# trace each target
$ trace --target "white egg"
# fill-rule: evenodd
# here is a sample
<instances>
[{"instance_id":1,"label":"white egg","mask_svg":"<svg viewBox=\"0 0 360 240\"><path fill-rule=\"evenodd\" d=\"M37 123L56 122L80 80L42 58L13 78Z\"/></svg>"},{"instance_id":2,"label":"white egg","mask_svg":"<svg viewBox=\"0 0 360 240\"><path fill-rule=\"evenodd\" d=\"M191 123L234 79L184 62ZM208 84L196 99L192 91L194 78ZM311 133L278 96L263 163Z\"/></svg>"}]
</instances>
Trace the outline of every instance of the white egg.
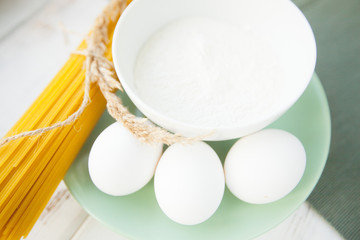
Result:
<instances>
[{"instance_id":1,"label":"white egg","mask_svg":"<svg viewBox=\"0 0 360 240\"><path fill-rule=\"evenodd\" d=\"M227 155L224 166L227 188L238 198L248 203L261 204L272 202L282 198L292 191L299 182L304 172L306 163L306 155L305 150L301 142L293 135L285 131L276 129L266 129L242 138L236 142Z\"/></svg>"},{"instance_id":2,"label":"white egg","mask_svg":"<svg viewBox=\"0 0 360 240\"><path fill-rule=\"evenodd\" d=\"M128 195L139 190L149 182L154 174L156 166L162 152L162 144L151 145L140 141L128 130L119 123L115 122L104 130L97 138L91 149L88 163L90 176L94 184L102 191L108 194L116 196Z\"/></svg>"},{"instance_id":3,"label":"white egg","mask_svg":"<svg viewBox=\"0 0 360 240\"><path fill-rule=\"evenodd\" d=\"M213 149L208 145L202 142L196 142L196 143L184 145L180 144L175 144L169 147L164 153L159 162L155 173L154 184L156 198L161 209L169 218L178 223L186 225L191 225L198 224L208 219L214 214L221 202L224 193L225 183L224 175L222 165L219 158Z\"/></svg>"}]
</instances>

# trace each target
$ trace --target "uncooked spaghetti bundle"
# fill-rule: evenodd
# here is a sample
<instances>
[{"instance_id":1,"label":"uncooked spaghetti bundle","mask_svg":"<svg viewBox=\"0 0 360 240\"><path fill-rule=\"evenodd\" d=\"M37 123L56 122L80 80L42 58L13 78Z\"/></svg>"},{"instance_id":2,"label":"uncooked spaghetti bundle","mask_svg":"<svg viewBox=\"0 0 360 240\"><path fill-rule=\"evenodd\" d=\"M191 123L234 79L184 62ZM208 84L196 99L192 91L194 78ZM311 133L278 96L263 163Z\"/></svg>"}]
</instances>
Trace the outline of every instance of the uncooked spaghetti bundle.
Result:
<instances>
[{"instance_id":1,"label":"uncooked spaghetti bundle","mask_svg":"<svg viewBox=\"0 0 360 240\"><path fill-rule=\"evenodd\" d=\"M87 40L82 42L75 53L71 55L69 59L46 88L25 113L11 129L1 143L0 154L0 239L19 239L27 236L71 164L106 107L106 101L97 83L93 81L94 77L89 68L97 64L99 69L116 79L111 68L111 41L113 32L118 19L126 5L126 1L115 0L110 2L103 12L97 19L94 27Z\"/></svg>"}]
</instances>

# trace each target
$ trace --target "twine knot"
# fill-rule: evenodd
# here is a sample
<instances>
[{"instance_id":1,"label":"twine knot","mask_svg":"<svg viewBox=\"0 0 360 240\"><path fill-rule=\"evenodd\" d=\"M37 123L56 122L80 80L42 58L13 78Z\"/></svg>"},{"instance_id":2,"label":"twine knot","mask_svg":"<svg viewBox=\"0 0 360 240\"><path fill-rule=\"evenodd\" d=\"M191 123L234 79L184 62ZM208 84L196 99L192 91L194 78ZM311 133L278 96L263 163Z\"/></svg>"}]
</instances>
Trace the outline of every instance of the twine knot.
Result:
<instances>
[{"instance_id":1,"label":"twine knot","mask_svg":"<svg viewBox=\"0 0 360 240\"><path fill-rule=\"evenodd\" d=\"M44 133L57 128L71 124L83 113L87 106L91 101L89 94L90 90L92 84L97 84L107 102L107 108L110 115L133 133L139 140L149 143L163 143L169 145L179 142L188 143L200 140L207 136L201 136L193 138L187 138L180 135L171 133L164 129L148 123L146 118L139 118L129 112L127 108L123 105L121 100L116 94L116 90L124 91L115 72L113 63L103 56L107 50L108 36L108 25L110 21L116 22L127 5L125 0L113 0L105 9L103 13L96 19L92 34L86 39L87 49L79 51L74 51L73 54L79 54L86 57L84 64L86 71L84 86L84 96L81 104L78 110L71 115L65 120L54 124L48 127L40 128L35 130L24 132L0 140L0 147L11 141L27 136L31 136Z\"/></svg>"}]
</instances>

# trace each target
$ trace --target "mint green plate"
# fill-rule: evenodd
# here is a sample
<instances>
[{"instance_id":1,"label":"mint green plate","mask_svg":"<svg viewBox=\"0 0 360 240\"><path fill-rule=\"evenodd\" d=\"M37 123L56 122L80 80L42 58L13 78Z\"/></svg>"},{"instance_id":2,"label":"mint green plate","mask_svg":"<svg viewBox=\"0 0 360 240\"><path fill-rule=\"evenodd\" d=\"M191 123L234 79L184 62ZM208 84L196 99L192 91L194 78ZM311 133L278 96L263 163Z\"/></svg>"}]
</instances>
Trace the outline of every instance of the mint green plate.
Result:
<instances>
[{"instance_id":1,"label":"mint green plate","mask_svg":"<svg viewBox=\"0 0 360 240\"><path fill-rule=\"evenodd\" d=\"M226 189L222 203L214 215L204 223L193 226L183 226L168 219L160 209L155 198L152 181L139 191L133 194L122 197L115 197L107 195L98 190L90 180L88 170L88 154L93 142L103 129L113 122L106 112L102 117L65 177L65 181L71 193L87 212L104 224L126 237L133 239L179 240L190 239L250 239L257 236L274 227L285 219L304 202L315 186L323 170L327 157L330 141L330 113L325 93L318 78L315 74L304 94L292 108L279 119L269 127L287 130L297 136L303 143L307 153L307 165L303 178L295 189L284 198L273 203L262 205L248 204L237 199ZM216 151L222 160L235 140L215 142L209 143ZM123 95L125 101L133 111L137 111Z\"/></svg>"}]
</instances>

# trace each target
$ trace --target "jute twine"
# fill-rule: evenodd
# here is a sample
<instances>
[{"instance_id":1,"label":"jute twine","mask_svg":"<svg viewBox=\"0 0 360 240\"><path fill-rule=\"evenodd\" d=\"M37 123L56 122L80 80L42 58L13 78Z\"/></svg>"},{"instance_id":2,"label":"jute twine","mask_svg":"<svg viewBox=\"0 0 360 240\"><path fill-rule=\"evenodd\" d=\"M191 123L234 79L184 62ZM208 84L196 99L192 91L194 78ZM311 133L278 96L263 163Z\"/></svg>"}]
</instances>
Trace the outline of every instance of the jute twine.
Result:
<instances>
[{"instance_id":1,"label":"jute twine","mask_svg":"<svg viewBox=\"0 0 360 240\"><path fill-rule=\"evenodd\" d=\"M108 38L108 25L110 21L116 21L127 5L125 0L112 0L106 7L101 15L96 19L92 34L86 39L87 43L87 49L83 51L75 51L74 54L80 54L86 57L84 64L86 70L86 74L84 83L85 87L84 96L81 104L78 110L68 117L66 120L58 122L50 126L30 131L23 132L19 134L4 138L0 142L0 147L11 141L24 137L42 134L51 130L68 125L72 123L81 116L84 111L91 100L89 95L91 83L96 83L100 89L107 102L107 108L110 115L128 129L139 139L144 142L151 143L163 143L169 145L179 142L184 143L189 143L203 139L205 136L190 138L184 137L178 134L173 134L162 128L153 125L149 125L146 118L139 118L129 112L127 108L123 105L121 100L116 94L116 90L124 91L114 69L113 63L104 57L107 48Z\"/></svg>"}]
</instances>

